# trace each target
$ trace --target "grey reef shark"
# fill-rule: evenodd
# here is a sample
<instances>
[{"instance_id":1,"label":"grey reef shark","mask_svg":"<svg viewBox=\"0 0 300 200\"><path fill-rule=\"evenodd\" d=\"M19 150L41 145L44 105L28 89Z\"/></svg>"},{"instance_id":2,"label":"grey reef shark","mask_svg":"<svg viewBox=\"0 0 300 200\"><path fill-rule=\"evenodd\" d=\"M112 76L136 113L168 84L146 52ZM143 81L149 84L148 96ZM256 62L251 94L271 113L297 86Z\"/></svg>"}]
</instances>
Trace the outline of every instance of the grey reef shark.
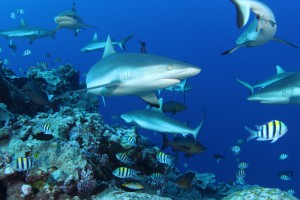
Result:
<instances>
[{"instance_id":1,"label":"grey reef shark","mask_svg":"<svg viewBox=\"0 0 300 200\"><path fill-rule=\"evenodd\" d=\"M287 74L280 79L277 80L273 82L272 81L268 84L267 84L262 88L250 95L247 99L250 101L259 101L260 103L269 104L299 104L300 106L300 72L296 72L288 74Z\"/></svg>"},{"instance_id":2,"label":"grey reef shark","mask_svg":"<svg viewBox=\"0 0 300 200\"><path fill-rule=\"evenodd\" d=\"M127 113L122 114L121 117L126 123L130 123L142 128L163 133L166 133L174 135L183 135L181 136L185 137L188 135L192 135L195 141L197 141L197 137L199 132L200 131L204 121L205 117L205 111L204 109L203 119L197 127L193 128L188 127L186 124L175 120L169 116L163 113L162 109L162 106L159 107L161 108L157 108L143 109L131 111ZM162 105L162 99L159 100L160 105Z\"/></svg>"},{"instance_id":3,"label":"grey reef shark","mask_svg":"<svg viewBox=\"0 0 300 200\"><path fill-rule=\"evenodd\" d=\"M103 96L112 96L135 95L141 97L146 102L152 106L159 107L160 105L154 92L160 89L176 85L185 79L200 73L201 69L193 65L175 60L165 57L150 54L138 53L116 53L113 47L110 37L108 36L102 59L91 67L86 76L86 82L87 88L82 90L74 91L77 92L86 91L93 94Z\"/></svg>"},{"instance_id":4,"label":"grey reef shark","mask_svg":"<svg viewBox=\"0 0 300 200\"><path fill-rule=\"evenodd\" d=\"M80 51L83 52L91 52L99 50L104 48L106 44L106 41L100 41L99 42L98 37L96 32L93 37L92 41L85 45ZM133 34L132 34L119 41L116 41L112 40L112 43L114 46L117 45L123 50L126 51L126 49L125 45L129 39L131 39L133 36Z\"/></svg>"},{"instance_id":5,"label":"grey reef shark","mask_svg":"<svg viewBox=\"0 0 300 200\"><path fill-rule=\"evenodd\" d=\"M54 30L55 32L63 28L74 30L74 33L76 37L80 30L85 29L84 27L96 28L96 27L83 23L83 21L79 15L77 13L75 8L75 4L73 2L73 5L72 10L68 10L61 13L54 17L54 20L57 25L58 25L56 29Z\"/></svg>"},{"instance_id":6,"label":"grey reef shark","mask_svg":"<svg viewBox=\"0 0 300 200\"><path fill-rule=\"evenodd\" d=\"M252 85L243 81L236 79L237 81L249 89L251 94L253 94L255 88L263 88L275 82L292 74L298 73L296 72L287 72L282 69L278 64L276 67L276 73L275 75L271 77L266 79L267 80L260 81Z\"/></svg>"},{"instance_id":7,"label":"grey reef shark","mask_svg":"<svg viewBox=\"0 0 300 200\"><path fill-rule=\"evenodd\" d=\"M28 26L24 19L21 19L20 22L19 27L13 29L1 30L0 31L0 36L2 36L8 39L11 38L22 38L29 39L31 45L37 38L52 37L53 39L55 35L55 31L45 29L41 28Z\"/></svg>"},{"instance_id":8,"label":"grey reef shark","mask_svg":"<svg viewBox=\"0 0 300 200\"><path fill-rule=\"evenodd\" d=\"M239 29L245 26L249 20L250 16L250 11L253 11L256 16L251 23L241 35L237 38L235 47L226 51L221 54L224 55L232 53L241 47L253 47L261 45L266 43L272 40L277 41L295 48L300 49L299 47L291 43L281 39L274 37L276 33L277 29L277 25L274 14L270 8L265 4L261 2L254 0L231 0L236 7L237 17L237 25Z\"/></svg>"}]
</instances>

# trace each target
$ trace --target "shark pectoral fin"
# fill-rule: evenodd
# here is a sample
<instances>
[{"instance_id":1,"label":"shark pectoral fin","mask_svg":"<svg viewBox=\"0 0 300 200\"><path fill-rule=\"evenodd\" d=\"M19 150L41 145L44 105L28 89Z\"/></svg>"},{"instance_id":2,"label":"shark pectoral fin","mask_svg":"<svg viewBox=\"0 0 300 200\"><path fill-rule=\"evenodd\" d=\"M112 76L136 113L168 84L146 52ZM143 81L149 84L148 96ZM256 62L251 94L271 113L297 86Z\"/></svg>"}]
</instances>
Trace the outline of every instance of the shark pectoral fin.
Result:
<instances>
[{"instance_id":1,"label":"shark pectoral fin","mask_svg":"<svg viewBox=\"0 0 300 200\"><path fill-rule=\"evenodd\" d=\"M239 45L237 46L222 53L221 54L221 55L225 55L233 53L235 51L241 47L243 45Z\"/></svg>"},{"instance_id":2,"label":"shark pectoral fin","mask_svg":"<svg viewBox=\"0 0 300 200\"><path fill-rule=\"evenodd\" d=\"M256 32L258 32L262 29L263 25L262 26L263 20L258 20L256 30Z\"/></svg>"},{"instance_id":3,"label":"shark pectoral fin","mask_svg":"<svg viewBox=\"0 0 300 200\"><path fill-rule=\"evenodd\" d=\"M275 38L272 38L273 40L287 45L295 48L300 49L299 47L291 43L281 39L277 38L273 37Z\"/></svg>"},{"instance_id":4,"label":"shark pectoral fin","mask_svg":"<svg viewBox=\"0 0 300 200\"><path fill-rule=\"evenodd\" d=\"M160 106L160 104L155 94L153 93L149 93L145 94L139 95L144 101L154 107L159 108Z\"/></svg>"}]
</instances>

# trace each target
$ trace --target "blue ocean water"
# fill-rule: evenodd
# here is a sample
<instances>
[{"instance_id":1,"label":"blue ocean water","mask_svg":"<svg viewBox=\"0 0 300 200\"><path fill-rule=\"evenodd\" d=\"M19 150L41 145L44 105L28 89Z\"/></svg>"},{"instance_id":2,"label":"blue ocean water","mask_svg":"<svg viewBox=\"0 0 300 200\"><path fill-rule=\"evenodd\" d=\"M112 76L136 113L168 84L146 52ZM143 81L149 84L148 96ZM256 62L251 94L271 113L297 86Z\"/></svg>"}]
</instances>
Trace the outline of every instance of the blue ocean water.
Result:
<instances>
[{"instance_id":1,"label":"blue ocean water","mask_svg":"<svg viewBox=\"0 0 300 200\"><path fill-rule=\"evenodd\" d=\"M236 39L242 31L236 28L236 15L234 5L229 1L166 0L162 1L133 0L129 1L113 0L91 0L87 1L75 1L77 11L85 23L98 27L97 29L88 28L81 31L76 38L72 31L63 29L58 32L55 39L47 38L39 39L29 46L29 40L21 39L12 39L18 47L16 55L12 55L12 51L8 47L8 40L1 38L0 43L2 50L0 56L9 60L9 66L17 72L21 67L24 71L31 66L43 61L48 63L56 57L61 57L62 61L54 65L70 63L80 70L81 74L87 73L91 66L101 59L102 51L89 53L83 53L79 50L92 39L96 31L100 40L105 40L109 33L112 38L119 39L131 34L136 34L127 44L127 52L139 52L140 47L137 38L147 42L147 52L184 61L201 67L202 72L187 82L193 88L186 93L186 100L187 110L173 117L183 122L188 121L190 126L195 127L202 119L204 105L207 114L205 124L199 135L198 140L206 146L207 150L188 159L183 158L181 154L177 161L177 165L184 171L190 169L202 172L211 172L216 174L218 181L234 180L237 169L237 157L232 154L230 147L234 145L237 139L247 137L248 133L244 129L245 125L252 127L257 124L262 124L273 119L277 119L285 122L289 129L286 135L274 143L266 142L250 141L241 146L240 160L247 162L251 165L247 171L246 183L255 184L267 187L277 187L283 190L294 189L298 197L300 193L299 164L300 155L299 150L300 133L299 120L299 105L267 105L247 101L248 90L236 82L236 78L252 83L262 80L275 74L275 66L279 65L287 71L299 71L299 61L300 51L276 42L271 42L255 48L242 48L230 55L220 56L221 52L233 47ZM53 17L62 11L70 9L73 1L43 0L11 0L0 2L1 19L0 24L1 29L16 28L19 24L20 17L14 20L10 16L11 12L21 8L25 11L23 17L29 25L51 29L56 27ZM278 28L276 36L300 46L299 8L300 4L297 0L285 1L264 1L275 12ZM134 109L144 108L146 104L137 97L126 97L106 97L107 108L102 105L99 111L103 116L106 123L124 123L121 119L117 121L111 120L111 116L116 116ZM140 134L145 135L160 146L162 138L161 134L143 130L139 130ZM291 181L281 181L276 173L286 170L294 170L294 175ZM183 101L183 94L166 92L161 95L167 100ZM227 157L218 164L212 156L216 153L223 154ZM281 161L277 158L282 152L290 155L289 159ZM33 53L27 57L23 57L22 52L29 48ZM51 58L46 57L47 52L51 54ZM189 167L183 167L186 162ZM122 52L117 46L117 51Z\"/></svg>"}]
</instances>

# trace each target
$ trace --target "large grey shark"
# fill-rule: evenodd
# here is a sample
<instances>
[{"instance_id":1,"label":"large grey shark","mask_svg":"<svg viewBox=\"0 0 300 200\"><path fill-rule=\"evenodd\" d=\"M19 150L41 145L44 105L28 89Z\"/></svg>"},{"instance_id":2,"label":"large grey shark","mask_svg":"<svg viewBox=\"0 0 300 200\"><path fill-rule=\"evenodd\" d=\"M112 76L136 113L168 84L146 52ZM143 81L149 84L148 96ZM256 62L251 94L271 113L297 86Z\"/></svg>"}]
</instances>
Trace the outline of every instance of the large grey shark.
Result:
<instances>
[{"instance_id":1,"label":"large grey shark","mask_svg":"<svg viewBox=\"0 0 300 200\"><path fill-rule=\"evenodd\" d=\"M222 53L222 55L230 54L235 51L241 47L253 47L261 45L273 40L280 42L299 49L297 46L281 39L274 37L276 33L277 29L277 25L275 17L271 9L265 4L261 2L254 0L231 0L234 4L236 8L237 16L237 22L238 28L242 28L248 22L250 15L250 9L255 13L256 17L245 31L240 35L236 41L237 46Z\"/></svg>"},{"instance_id":2,"label":"large grey shark","mask_svg":"<svg viewBox=\"0 0 300 200\"><path fill-rule=\"evenodd\" d=\"M300 72L299 72L292 74L266 86L266 87L262 88L258 91L247 98L248 100L253 101L260 101L260 103L269 104L300 104Z\"/></svg>"},{"instance_id":3,"label":"large grey shark","mask_svg":"<svg viewBox=\"0 0 300 200\"><path fill-rule=\"evenodd\" d=\"M112 45L110 37L108 36L102 59L93 66L88 72L86 77L87 91L94 94L104 96L136 95L141 97L146 102L155 107L159 107L159 103L154 91L164 88L176 85L185 79L200 73L201 69L193 65L168 58L160 56L141 53L116 53Z\"/></svg>"},{"instance_id":4,"label":"large grey shark","mask_svg":"<svg viewBox=\"0 0 300 200\"><path fill-rule=\"evenodd\" d=\"M73 10L68 10L61 13L54 17L54 19L55 23L59 26L53 31L56 31L62 28L64 28L74 30L75 36L77 36L78 32L85 27L87 27L96 28L96 27L86 24L84 24L80 16L77 14L75 9L71 9Z\"/></svg>"},{"instance_id":5,"label":"large grey shark","mask_svg":"<svg viewBox=\"0 0 300 200\"><path fill-rule=\"evenodd\" d=\"M275 82L292 74L297 73L295 72L285 72L281 67L277 65L276 68L276 74L273 76L269 78L262 81L260 81L253 85L250 84L245 82L238 79L236 79L237 81L246 87L250 90L251 94L253 94L254 89L257 88L263 88Z\"/></svg>"},{"instance_id":6,"label":"large grey shark","mask_svg":"<svg viewBox=\"0 0 300 200\"><path fill-rule=\"evenodd\" d=\"M136 110L126 113L122 114L121 117L126 123L132 123L139 126L139 127L150 130L159 132L172 134L181 135L185 137L190 134L194 137L195 141L197 140L197 136L203 124L205 117L205 113L204 111L204 116L202 121L201 122L197 127L193 129L189 127L185 124L181 122L175 120L163 113L161 109L157 109L153 108L152 109L148 109ZM162 107L161 105L160 108Z\"/></svg>"},{"instance_id":7,"label":"large grey shark","mask_svg":"<svg viewBox=\"0 0 300 200\"><path fill-rule=\"evenodd\" d=\"M105 48L106 41L99 41L97 35L97 33L95 33L93 37L92 41L85 45L80 51L83 52L90 52L99 50ZM112 41L112 44L115 45L119 45L121 49L122 49L126 51L125 43L126 45L127 41L133 37L133 34L119 41Z\"/></svg>"},{"instance_id":8,"label":"large grey shark","mask_svg":"<svg viewBox=\"0 0 300 200\"><path fill-rule=\"evenodd\" d=\"M23 18L20 21L20 24L18 28L3 30L0 31L0 36L2 36L8 39L9 38L25 38L30 40L30 44L32 44L37 38L50 37L54 38L55 32L51 30L47 30L42 28L28 26Z\"/></svg>"}]
</instances>

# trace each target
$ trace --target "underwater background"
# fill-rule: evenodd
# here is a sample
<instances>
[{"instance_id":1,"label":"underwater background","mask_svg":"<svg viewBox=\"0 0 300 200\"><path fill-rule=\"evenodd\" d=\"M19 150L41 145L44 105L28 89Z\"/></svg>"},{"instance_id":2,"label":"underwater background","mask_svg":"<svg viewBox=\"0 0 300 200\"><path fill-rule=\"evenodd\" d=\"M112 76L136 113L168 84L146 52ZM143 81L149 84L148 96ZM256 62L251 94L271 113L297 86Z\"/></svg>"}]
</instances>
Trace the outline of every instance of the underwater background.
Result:
<instances>
[{"instance_id":1,"label":"underwater background","mask_svg":"<svg viewBox=\"0 0 300 200\"><path fill-rule=\"evenodd\" d=\"M202 129L198 136L198 140L208 149L204 153L194 155L190 158L184 158L181 153L176 160L176 164L182 171L191 170L214 173L219 181L234 180L237 169L237 157L250 165L247 171L246 183L268 187L279 188L283 190L293 189L298 197L300 193L299 164L300 157L299 144L300 140L299 105L270 105L247 101L248 90L237 82L237 78L250 83L262 80L275 74L277 64L287 71L299 71L299 61L300 51L276 42L271 42L255 48L242 48L232 54L225 56L220 56L222 52L234 46L236 39L241 32L236 26L235 19L236 15L234 6L228 1L166 0L162 1L134 0L127 1L115 0L91 0L87 1L75 1L77 11L86 23L97 27L97 29L88 28L79 32L78 36L74 37L74 33L70 30L62 29L56 34L55 39L49 38L37 39L31 46L27 39L12 39L18 47L14 56L8 46L8 40L0 37L0 46L2 50L0 57L9 61L8 67L20 75L31 66L38 62L50 62L56 57L60 57L61 61L48 66L54 68L62 64L70 63L83 74L88 72L92 65L101 59L103 51L87 53L80 52L81 48L87 43L91 41L94 33L98 33L98 39L105 41L108 34L117 40L134 33L133 38L126 43L127 52L140 52L140 45L137 39L146 41L148 53L164 56L193 64L201 68L201 73L189 79L188 84L192 89L185 93L185 104L189 109L173 116L177 120L188 123L191 127L195 127L202 120L203 106L206 111L206 120ZM22 16L29 25L53 29L57 26L52 18L58 13L71 7L73 1L43 0L12 0L8 1L0 1L1 18L0 23L1 29L12 28L19 26L19 19L11 19L10 15L12 11L21 8L26 12ZM271 8L275 14L278 26L276 36L300 46L299 6L300 2L295 0L286 1L272 0L263 1ZM287 134L274 143L251 140L242 145L239 156L234 155L230 149L238 139L247 137L249 133L243 129L245 125L252 127L257 124L262 124L275 119L282 121L289 127ZM99 112L107 124L126 124L121 118L111 118L125 112L146 107L145 103L135 96L122 96L120 97L106 97L106 107L104 107L101 98ZM140 129L138 133L146 136L160 147L162 142L162 134ZM183 102L184 97L182 93L168 92L163 92L164 101L173 100ZM277 174L286 170L294 170L294 175L290 181L282 181ZM225 155L225 159L217 163L213 155L217 153ZM282 161L277 158L282 152L291 155L288 159ZM21 53L27 49L31 49L32 55L24 57ZM117 52L124 52L120 48L116 47ZM173 154L169 147L166 152ZM50 58L45 57L47 53L51 54ZM83 82L86 77L80 76Z\"/></svg>"}]
</instances>

